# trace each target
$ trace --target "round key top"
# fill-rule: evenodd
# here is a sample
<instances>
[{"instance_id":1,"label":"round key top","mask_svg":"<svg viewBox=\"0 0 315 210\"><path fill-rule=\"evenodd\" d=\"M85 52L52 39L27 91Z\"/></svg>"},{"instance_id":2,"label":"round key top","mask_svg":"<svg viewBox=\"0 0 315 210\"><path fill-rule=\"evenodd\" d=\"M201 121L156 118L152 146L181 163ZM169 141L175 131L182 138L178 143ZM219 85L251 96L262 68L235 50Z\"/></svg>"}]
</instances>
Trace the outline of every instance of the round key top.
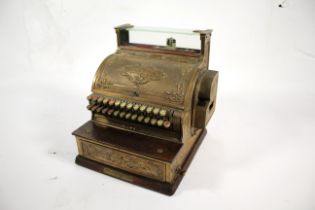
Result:
<instances>
[{"instance_id":1,"label":"round key top","mask_svg":"<svg viewBox=\"0 0 315 210\"><path fill-rule=\"evenodd\" d=\"M119 113L119 111L117 110L113 112L113 116L117 117Z\"/></svg>"},{"instance_id":2,"label":"round key top","mask_svg":"<svg viewBox=\"0 0 315 210\"><path fill-rule=\"evenodd\" d=\"M146 105L142 105L140 108L140 111L143 112L145 111L146 107Z\"/></svg>"},{"instance_id":3,"label":"round key top","mask_svg":"<svg viewBox=\"0 0 315 210\"><path fill-rule=\"evenodd\" d=\"M108 108L104 108L102 111L102 114L105 114L108 110Z\"/></svg>"},{"instance_id":4,"label":"round key top","mask_svg":"<svg viewBox=\"0 0 315 210\"><path fill-rule=\"evenodd\" d=\"M114 111L114 109L109 109L107 112L108 115L112 115L112 114Z\"/></svg>"},{"instance_id":5,"label":"round key top","mask_svg":"<svg viewBox=\"0 0 315 210\"><path fill-rule=\"evenodd\" d=\"M150 122L150 117L146 117L144 120L144 123L147 124Z\"/></svg>"},{"instance_id":6,"label":"round key top","mask_svg":"<svg viewBox=\"0 0 315 210\"><path fill-rule=\"evenodd\" d=\"M131 115L131 113L127 113L125 116L125 119L128 119L126 120L130 119Z\"/></svg>"},{"instance_id":7,"label":"round key top","mask_svg":"<svg viewBox=\"0 0 315 210\"><path fill-rule=\"evenodd\" d=\"M166 116L167 112L165 109L161 109L159 113L161 117L162 115L162 117Z\"/></svg>"},{"instance_id":8,"label":"round key top","mask_svg":"<svg viewBox=\"0 0 315 210\"><path fill-rule=\"evenodd\" d=\"M137 114L133 114L131 117L131 120L134 120L132 121L136 120L137 116Z\"/></svg>"},{"instance_id":9,"label":"round key top","mask_svg":"<svg viewBox=\"0 0 315 210\"><path fill-rule=\"evenodd\" d=\"M146 111L149 115L152 111L153 109L153 106L152 108L151 106L147 108Z\"/></svg>"},{"instance_id":10,"label":"round key top","mask_svg":"<svg viewBox=\"0 0 315 210\"><path fill-rule=\"evenodd\" d=\"M125 107L129 110L132 108L133 104L132 103L128 103L127 107Z\"/></svg>"},{"instance_id":11,"label":"round key top","mask_svg":"<svg viewBox=\"0 0 315 210\"><path fill-rule=\"evenodd\" d=\"M150 122L152 126L153 125L156 125L157 121L157 119L156 118L152 118Z\"/></svg>"},{"instance_id":12,"label":"round key top","mask_svg":"<svg viewBox=\"0 0 315 210\"><path fill-rule=\"evenodd\" d=\"M97 101L98 97L99 96L93 95L92 97L92 101L95 102Z\"/></svg>"},{"instance_id":13,"label":"round key top","mask_svg":"<svg viewBox=\"0 0 315 210\"><path fill-rule=\"evenodd\" d=\"M158 108L154 108L153 110L153 114L157 115L159 113L160 109Z\"/></svg>"},{"instance_id":14,"label":"round key top","mask_svg":"<svg viewBox=\"0 0 315 210\"><path fill-rule=\"evenodd\" d=\"M116 100L115 105L117 107L120 105L121 101L120 100Z\"/></svg>"},{"instance_id":15,"label":"round key top","mask_svg":"<svg viewBox=\"0 0 315 210\"><path fill-rule=\"evenodd\" d=\"M123 118L124 117L126 113L125 112L121 112L119 115L120 118Z\"/></svg>"},{"instance_id":16,"label":"round key top","mask_svg":"<svg viewBox=\"0 0 315 210\"><path fill-rule=\"evenodd\" d=\"M137 120L139 121L137 122L142 122L144 118L143 114L142 116L141 114L140 116L138 116Z\"/></svg>"},{"instance_id":17,"label":"round key top","mask_svg":"<svg viewBox=\"0 0 315 210\"><path fill-rule=\"evenodd\" d=\"M103 99L103 97L99 97L97 101L98 103L102 103Z\"/></svg>"},{"instance_id":18,"label":"round key top","mask_svg":"<svg viewBox=\"0 0 315 210\"><path fill-rule=\"evenodd\" d=\"M102 108L101 106L97 108L96 111L98 113L100 113L103 108L103 106Z\"/></svg>"},{"instance_id":19,"label":"round key top","mask_svg":"<svg viewBox=\"0 0 315 210\"><path fill-rule=\"evenodd\" d=\"M98 105L94 105L91 109L93 111L95 111L99 106Z\"/></svg>"},{"instance_id":20,"label":"round key top","mask_svg":"<svg viewBox=\"0 0 315 210\"><path fill-rule=\"evenodd\" d=\"M107 99L106 97L103 101L103 104L106 105L107 105L107 104L109 101L108 97Z\"/></svg>"},{"instance_id":21,"label":"round key top","mask_svg":"<svg viewBox=\"0 0 315 210\"><path fill-rule=\"evenodd\" d=\"M121 102L120 107L122 109L126 107L126 102Z\"/></svg>"},{"instance_id":22,"label":"round key top","mask_svg":"<svg viewBox=\"0 0 315 210\"><path fill-rule=\"evenodd\" d=\"M87 97L87 100L90 100L88 101L92 100L93 96L94 95L90 95Z\"/></svg>"},{"instance_id":23,"label":"round key top","mask_svg":"<svg viewBox=\"0 0 315 210\"><path fill-rule=\"evenodd\" d=\"M157 124L160 128L163 124L163 119L162 121L161 119L157 121Z\"/></svg>"},{"instance_id":24,"label":"round key top","mask_svg":"<svg viewBox=\"0 0 315 210\"><path fill-rule=\"evenodd\" d=\"M171 125L170 121L164 121L163 125L165 128L169 128Z\"/></svg>"},{"instance_id":25,"label":"round key top","mask_svg":"<svg viewBox=\"0 0 315 210\"><path fill-rule=\"evenodd\" d=\"M136 111L138 110L140 106L138 105L140 104L136 104L133 106L133 110Z\"/></svg>"},{"instance_id":26,"label":"round key top","mask_svg":"<svg viewBox=\"0 0 315 210\"><path fill-rule=\"evenodd\" d=\"M110 106L114 105L115 101L114 99L110 99L108 102L108 103Z\"/></svg>"}]
</instances>

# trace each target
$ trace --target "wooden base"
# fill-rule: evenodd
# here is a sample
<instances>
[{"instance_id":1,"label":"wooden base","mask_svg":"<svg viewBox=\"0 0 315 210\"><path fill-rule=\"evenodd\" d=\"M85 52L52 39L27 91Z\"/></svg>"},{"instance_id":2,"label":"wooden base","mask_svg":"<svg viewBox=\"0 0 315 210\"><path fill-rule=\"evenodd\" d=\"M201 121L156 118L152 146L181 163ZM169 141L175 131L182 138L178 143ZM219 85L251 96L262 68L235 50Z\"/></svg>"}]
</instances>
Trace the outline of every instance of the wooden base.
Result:
<instances>
[{"instance_id":1,"label":"wooden base","mask_svg":"<svg viewBox=\"0 0 315 210\"><path fill-rule=\"evenodd\" d=\"M168 195L173 195L181 181L191 162L194 156L205 136L207 130L204 130L199 137L186 158L182 167L182 173L178 175L174 182L172 183L163 182L155 180L149 178L134 174L109 166L86 158L80 155L77 156L75 162L79 165L83 166L101 173L123 180L142 187L146 188Z\"/></svg>"}]
</instances>

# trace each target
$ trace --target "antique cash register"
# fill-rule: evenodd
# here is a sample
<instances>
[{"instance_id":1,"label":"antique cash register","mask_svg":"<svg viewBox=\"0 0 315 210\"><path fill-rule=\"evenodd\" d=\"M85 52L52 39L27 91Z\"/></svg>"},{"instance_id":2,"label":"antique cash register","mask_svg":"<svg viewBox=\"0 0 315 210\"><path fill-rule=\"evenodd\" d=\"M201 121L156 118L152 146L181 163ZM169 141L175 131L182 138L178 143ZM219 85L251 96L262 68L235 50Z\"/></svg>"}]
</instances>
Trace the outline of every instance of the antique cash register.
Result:
<instances>
[{"instance_id":1,"label":"antique cash register","mask_svg":"<svg viewBox=\"0 0 315 210\"><path fill-rule=\"evenodd\" d=\"M88 103L87 108L91 113L91 119L72 133L76 138L79 153L75 162L80 165L134 184L170 195L174 193L206 133L206 126L213 114L216 106L216 99L218 80L218 71L208 70L211 30L178 30L137 27L126 24L115 28L117 35L117 51L104 59L97 70L92 85L92 93L87 97ZM162 41L158 39L156 35L161 35ZM153 40L159 44L152 44ZM184 42L186 38L191 41Z\"/></svg>"}]
</instances>

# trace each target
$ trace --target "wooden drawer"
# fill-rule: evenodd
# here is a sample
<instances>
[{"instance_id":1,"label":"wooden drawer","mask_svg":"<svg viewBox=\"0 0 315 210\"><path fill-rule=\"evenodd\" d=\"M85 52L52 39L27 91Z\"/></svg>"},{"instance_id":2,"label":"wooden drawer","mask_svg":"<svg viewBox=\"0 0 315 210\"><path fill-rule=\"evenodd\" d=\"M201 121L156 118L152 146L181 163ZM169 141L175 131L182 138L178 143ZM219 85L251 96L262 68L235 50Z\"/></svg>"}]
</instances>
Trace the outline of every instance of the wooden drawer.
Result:
<instances>
[{"instance_id":1,"label":"wooden drawer","mask_svg":"<svg viewBox=\"0 0 315 210\"><path fill-rule=\"evenodd\" d=\"M165 163L137 155L132 153L117 149L109 147L108 146L95 143L93 143L89 140L78 136L77 141L80 154L81 155L89 159L114 167L136 174L145 176L157 180L161 181L165 181L165 175L166 167Z\"/></svg>"}]
</instances>

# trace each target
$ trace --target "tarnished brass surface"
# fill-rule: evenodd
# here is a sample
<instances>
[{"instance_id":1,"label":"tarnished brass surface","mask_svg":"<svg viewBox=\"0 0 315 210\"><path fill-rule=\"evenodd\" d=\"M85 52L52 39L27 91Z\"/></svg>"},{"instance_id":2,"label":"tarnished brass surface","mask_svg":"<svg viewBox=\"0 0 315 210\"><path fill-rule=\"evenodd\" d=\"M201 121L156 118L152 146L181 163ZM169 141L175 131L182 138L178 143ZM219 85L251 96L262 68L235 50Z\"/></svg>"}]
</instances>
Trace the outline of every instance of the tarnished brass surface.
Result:
<instances>
[{"instance_id":1,"label":"tarnished brass surface","mask_svg":"<svg viewBox=\"0 0 315 210\"><path fill-rule=\"evenodd\" d=\"M129 33L127 29L134 26L127 24L115 28L117 35L118 48L116 52L104 59L97 70L92 85L92 94L87 97L89 103L87 109L91 111L92 115L93 126L101 126L105 131L107 127L119 130L126 133L123 135L113 132L113 138L120 138L120 141L129 141L128 137L132 133L140 138L142 142L149 137L162 143L168 142L175 144L174 148L181 148L178 150L168 151L168 159L164 161L153 158L154 154L148 156L126 149L122 150L120 145L115 146L111 140L111 145L106 143L107 139L97 140L101 135L96 134L83 136L82 132L78 130L73 133L77 138L79 154L83 157L128 172L171 184L183 173L182 168L188 157L192 158L191 151L199 145L201 136L205 133L205 127L215 111L218 81L218 71L208 70L209 64L209 59L211 30L197 30L193 32L200 34L201 50L186 49L166 46L155 46L129 43ZM105 167L103 173L118 177L124 174ZM163 155L164 150L155 145L150 148ZM80 129L91 129L88 125ZM96 128L94 132L103 132ZM139 144L134 137L135 145ZM120 177L128 181L128 177Z\"/></svg>"},{"instance_id":2,"label":"tarnished brass surface","mask_svg":"<svg viewBox=\"0 0 315 210\"><path fill-rule=\"evenodd\" d=\"M149 177L161 181L165 181L165 164L163 163L144 158L137 156L134 154L127 153L103 146L80 140L82 151L82 155L93 160L115 167L131 172Z\"/></svg>"},{"instance_id":3,"label":"tarnished brass surface","mask_svg":"<svg viewBox=\"0 0 315 210\"><path fill-rule=\"evenodd\" d=\"M183 109L184 105L185 93L189 92L187 89L191 80L192 75L197 68L199 59L197 58L183 59L182 57L174 55L156 55L151 53L141 52L135 52L128 50L118 50L117 52L104 60L97 71L94 84L93 85L93 92L114 96L121 96L145 102L150 102L154 104L158 104Z\"/></svg>"}]
</instances>

